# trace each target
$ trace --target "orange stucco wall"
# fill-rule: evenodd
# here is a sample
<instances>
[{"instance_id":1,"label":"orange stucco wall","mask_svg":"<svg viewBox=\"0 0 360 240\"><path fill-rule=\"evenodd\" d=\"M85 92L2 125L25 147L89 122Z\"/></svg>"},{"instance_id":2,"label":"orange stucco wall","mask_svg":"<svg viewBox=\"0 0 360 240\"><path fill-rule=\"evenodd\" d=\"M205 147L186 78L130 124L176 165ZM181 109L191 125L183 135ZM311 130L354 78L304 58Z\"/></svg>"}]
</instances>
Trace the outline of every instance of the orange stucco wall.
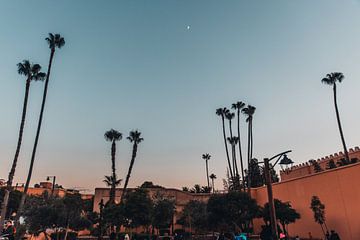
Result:
<instances>
[{"instance_id":1,"label":"orange stucco wall","mask_svg":"<svg viewBox=\"0 0 360 240\"><path fill-rule=\"evenodd\" d=\"M313 214L310 208L311 197L316 194L325 205L326 209L326 221L329 228L334 229L340 234L341 239L354 240L360 239L360 226L359 222L360 218L360 188L358 184L360 180L360 163L341 167L315 174L289 180L273 184L273 191L274 197L286 202L290 202L293 208L297 210L301 215L301 219L295 223L289 225L289 233L292 235L298 235L302 237L308 237L308 232L311 232L313 237L321 238L322 234L320 226L314 222ZM266 187L252 189L252 195L257 201L259 205L263 205L268 201ZM256 223L256 229L259 230L262 223L259 219Z\"/></svg>"}]
</instances>

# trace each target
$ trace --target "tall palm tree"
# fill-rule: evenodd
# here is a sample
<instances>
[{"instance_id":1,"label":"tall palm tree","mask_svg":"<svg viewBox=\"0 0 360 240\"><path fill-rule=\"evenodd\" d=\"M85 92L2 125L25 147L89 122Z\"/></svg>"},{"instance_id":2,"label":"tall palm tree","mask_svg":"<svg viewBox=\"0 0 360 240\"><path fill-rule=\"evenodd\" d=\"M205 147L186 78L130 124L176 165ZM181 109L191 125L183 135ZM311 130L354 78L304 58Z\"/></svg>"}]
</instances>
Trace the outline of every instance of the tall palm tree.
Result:
<instances>
[{"instance_id":1,"label":"tall palm tree","mask_svg":"<svg viewBox=\"0 0 360 240\"><path fill-rule=\"evenodd\" d=\"M7 185L5 190L4 199L2 203L0 223L0 233L3 227L7 209L8 205L9 197L15 172L20 151L21 147L24 128L26 116L28 99L30 89L30 85L31 81L43 81L47 75L41 71L41 66L38 64L31 64L29 60L25 60L21 63L17 63L18 70L18 74L26 76L25 92L20 127L18 137L17 145L14 158L13 160L11 169L8 176Z\"/></svg>"},{"instance_id":2,"label":"tall palm tree","mask_svg":"<svg viewBox=\"0 0 360 240\"><path fill-rule=\"evenodd\" d=\"M232 129L232 120L235 116L235 114L229 111L225 114L225 118L229 121L229 130L230 138L234 137L233 136ZM232 156L233 161L232 164L233 170L232 168L233 172L233 176L236 176L236 172L238 172L238 170L236 168L236 162L234 162L234 158Z\"/></svg>"},{"instance_id":3,"label":"tall palm tree","mask_svg":"<svg viewBox=\"0 0 360 240\"><path fill-rule=\"evenodd\" d=\"M248 184L248 190L250 194L251 182L251 174L252 174L250 170L250 162L252 158L253 143L252 126L253 116L255 112L256 108L253 106L249 105L241 110L247 116L246 121L247 123L248 121L248 153L247 151L248 159L248 181L247 186Z\"/></svg>"},{"instance_id":4,"label":"tall palm tree","mask_svg":"<svg viewBox=\"0 0 360 240\"><path fill-rule=\"evenodd\" d=\"M346 145L344 136L340 120L340 116L337 104L337 99L336 84L337 82L341 83L343 81L344 77L344 75L340 72L332 72L334 73L327 74L325 78L322 79L322 83L327 84L333 86L334 105L335 107L336 114L338 126L342 143L344 151L345 156L345 160L348 162L350 162L348 151Z\"/></svg>"},{"instance_id":5,"label":"tall palm tree","mask_svg":"<svg viewBox=\"0 0 360 240\"><path fill-rule=\"evenodd\" d=\"M245 103L239 101L233 104L232 105L232 109L237 110L237 126L238 138L239 144L238 142L239 150L239 158L241 166L241 175L243 182L245 179L244 168L243 164L242 151L241 143L240 126L240 111L245 107ZM244 186L243 185L245 191L245 184Z\"/></svg>"},{"instance_id":6,"label":"tall palm tree","mask_svg":"<svg viewBox=\"0 0 360 240\"><path fill-rule=\"evenodd\" d=\"M123 190L120 201L121 204L123 200L126 193L126 191L129 181L132 170L135 160L137 153L138 144L142 142L144 139L140 137L142 133L136 130L134 131L130 131L130 133L128 137L127 138L133 145L132 155L129 167L125 181L124 187Z\"/></svg>"},{"instance_id":7,"label":"tall palm tree","mask_svg":"<svg viewBox=\"0 0 360 240\"><path fill-rule=\"evenodd\" d=\"M202 155L202 159L204 159L206 163L206 174L208 187L210 187L209 177L208 166L208 161L210 160L211 156L211 155L207 153Z\"/></svg>"},{"instance_id":8,"label":"tall palm tree","mask_svg":"<svg viewBox=\"0 0 360 240\"><path fill-rule=\"evenodd\" d=\"M110 196L109 201L110 203L114 203L115 201L115 195L116 187L118 184L116 186L116 170L115 165L116 145L116 141L120 141L122 138L122 134L116 130L112 129L108 131L104 134L104 136L105 140L111 142L111 152L112 174L111 179L112 179L111 183L112 183L110 191Z\"/></svg>"},{"instance_id":9,"label":"tall palm tree","mask_svg":"<svg viewBox=\"0 0 360 240\"><path fill-rule=\"evenodd\" d=\"M230 160L228 148L227 144L227 140L225 128L225 118L226 114L230 111L226 108L219 108L216 110L216 114L221 117L222 121L222 123L223 137L225 146L226 154L228 165L229 170L230 174L230 178L233 179L233 174Z\"/></svg>"},{"instance_id":10,"label":"tall palm tree","mask_svg":"<svg viewBox=\"0 0 360 240\"><path fill-rule=\"evenodd\" d=\"M212 185L213 193L215 193L214 179L215 180L217 178L215 174L213 172L210 176L210 178L212 181Z\"/></svg>"},{"instance_id":11,"label":"tall palm tree","mask_svg":"<svg viewBox=\"0 0 360 240\"><path fill-rule=\"evenodd\" d=\"M39 138L42 122L45 104L46 100L48 85L51 71L52 63L56 48L60 48L64 46L65 42L64 38L59 35L61 34L53 34L49 33L49 37L45 39L47 42L49 46L50 50L50 56L48 69L45 82L41 107L38 123L35 139L32 152L28 174L24 189L20 203L18 212L16 216L16 220L18 220L21 214L22 214L23 208L27 193L29 187L33 169L36 153Z\"/></svg>"}]
</instances>

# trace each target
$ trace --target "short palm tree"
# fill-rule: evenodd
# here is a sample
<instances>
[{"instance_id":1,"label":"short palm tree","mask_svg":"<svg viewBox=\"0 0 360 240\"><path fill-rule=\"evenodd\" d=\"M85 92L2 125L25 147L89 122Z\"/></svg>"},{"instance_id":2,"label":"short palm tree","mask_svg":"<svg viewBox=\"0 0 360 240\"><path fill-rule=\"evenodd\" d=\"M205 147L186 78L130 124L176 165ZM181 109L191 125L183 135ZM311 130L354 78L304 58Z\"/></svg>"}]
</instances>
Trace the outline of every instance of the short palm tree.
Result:
<instances>
[{"instance_id":1,"label":"short palm tree","mask_svg":"<svg viewBox=\"0 0 360 240\"><path fill-rule=\"evenodd\" d=\"M216 114L221 117L222 121L222 123L223 137L225 146L226 154L228 165L229 170L231 179L233 179L233 174L230 160L228 148L227 144L227 140L225 128L225 118L226 114L230 111L226 108L219 108L216 110Z\"/></svg>"},{"instance_id":2,"label":"short palm tree","mask_svg":"<svg viewBox=\"0 0 360 240\"><path fill-rule=\"evenodd\" d=\"M325 78L322 79L322 83L332 86L333 86L333 91L334 103L337 120L339 130L342 143L344 151L345 156L345 160L348 162L350 162L350 160L343 132L340 119L340 116L337 104L337 99L336 84L337 82L341 83L343 81L344 77L344 75L340 72L332 72L334 73L327 74Z\"/></svg>"},{"instance_id":3,"label":"short palm tree","mask_svg":"<svg viewBox=\"0 0 360 240\"><path fill-rule=\"evenodd\" d=\"M254 115L256 108L253 106L249 105L241 110L247 116L246 121L247 123L248 121L248 153L247 151L248 159L248 184L247 182L248 187L248 191L250 192L251 180L251 174L250 167L249 169L251 158L252 160L253 142L252 126L253 116Z\"/></svg>"},{"instance_id":4,"label":"short palm tree","mask_svg":"<svg viewBox=\"0 0 360 240\"><path fill-rule=\"evenodd\" d=\"M232 105L232 109L237 110L237 128L238 136L239 144L238 142L239 152L239 158L241 166L241 175L243 182L245 178L244 170L244 167L242 155L241 137L240 130L240 114L241 110L245 107L245 103L239 101L233 104ZM244 186L244 191L245 189L245 184Z\"/></svg>"},{"instance_id":5,"label":"short palm tree","mask_svg":"<svg viewBox=\"0 0 360 240\"><path fill-rule=\"evenodd\" d=\"M49 37L45 39L47 42L49 46L50 50L50 56L48 69L45 82L41 107L38 123L35 139L32 152L29 169L27 178L22 196L19 207L17 216L16 217L17 222L22 213L25 200L30 183L31 178L35 159L38 142L41 128L44 110L46 99L49 80L51 71L52 63L56 48L60 48L64 46L65 42L64 38L59 35L61 34L53 34L49 33Z\"/></svg>"},{"instance_id":6,"label":"short palm tree","mask_svg":"<svg viewBox=\"0 0 360 240\"><path fill-rule=\"evenodd\" d=\"M210 187L209 177L208 166L208 161L210 160L211 156L211 155L207 153L202 155L202 159L204 159L206 163L206 174L208 187Z\"/></svg>"},{"instance_id":7,"label":"short palm tree","mask_svg":"<svg viewBox=\"0 0 360 240\"><path fill-rule=\"evenodd\" d=\"M38 64L31 64L29 60L25 60L21 63L17 63L18 70L18 74L26 76L25 92L23 105L21 121L20 126L18 137L17 146L15 151L15 155L13 160L11 169L9 173L7 182L7 186L5 190L4 200L2 203L0 223L0 229L1 231L4 224L3 222L5 218L8 205L9 197L14 176L21 147L24 128L26 116L28 99L30 88L30 83L33 81L43 81L47 75L41 71L41 66Z\"/></svg>"},{"instance_id":8,"label":"short palm tree","mask_svg":"<svg viewBox=\"0 0 360 240\"><path fill-rule=\"evenodd\" d=\"M117 179L117 175L115 174L116 175L106 176L105 175L105 179L103 181L106 185L112 189L115 188L121 184L122 180L123 179ZM110 191L110 197L108 203L110 203L114 204L115 202L115 194L112 195L112 193L115 191Z\"/></svg>"},{"instance_id":9,"label":"short palm tree","mask_svg":"<svg viewBox=\"0 0 360 240\"><path fill-rule=\"evenodd\" d=\"M217 178L215 174L213 172L210 176L211 182L212 180L212 184L213 194L215 191L214 180Z\"/></svg>"},{"instance_id":10,"label":"short palm tree","mask_svg":"<svg viewBox=\"0 0 360 240\"><path fill-rule=\"evenodd\" d=\"M135 160L137 153L138 144L142 142L144 140L141 136L141 132L140 132L137 130L133 131L130 131L130 133L128 137L127 138L133 145L132 155L129 167L125 181L123 190L120 201L121 204L123 200L126 193L126 191L129 181L132 170Z\"/></svg>"},{"instance_id":11,"label":"short palm tree","mask_svg":"<svg viewBox=\"0 0 360 240\"><path fill-rule=\"evenodd\" d=\"M120 141L122 138L122 134L116 130L112 129L108 131L104 134L104 136L105 140L111 142L111 160L112 168L111 166L112 172L112 177L111 175L112 182L111 180L112 185L111 185L109 202L113 204L115 200L115 196L116 186L120 184L116 184L116 169L115 165L116 145L116 141Z\"/></svg>"}]
</instances>

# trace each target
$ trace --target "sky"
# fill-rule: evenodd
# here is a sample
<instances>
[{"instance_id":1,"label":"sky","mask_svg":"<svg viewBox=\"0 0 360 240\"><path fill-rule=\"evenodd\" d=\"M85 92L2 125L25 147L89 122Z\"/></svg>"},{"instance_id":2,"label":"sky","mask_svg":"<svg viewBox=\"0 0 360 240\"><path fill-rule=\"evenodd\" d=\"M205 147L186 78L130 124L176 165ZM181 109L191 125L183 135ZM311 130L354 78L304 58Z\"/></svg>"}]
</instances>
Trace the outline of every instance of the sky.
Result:
<instances>
[{"instance_id":1,"label":"sky","mask_svg":"<svg viewBox=\"0 0 360 240\"><path fill-rule=\"evenodd\" d=\"M209 172L217 175L216 188L221 189L226 172L226 164L221 127L221 119L214 113L218 107L229 107L238 100L257 107L253 122L254 156L260 160L289 149L293 151L289 156L296 164L342 151L333 103L332 88L321 83L321 79L329 72L342 71L346 77L338 88L338 102L346 141L349 148L360 145L360 111L356 100L360 87L360 26L360 2L355 0L249 1L181 0L94 1L86 0L34 1L0 1L0 117L0 178L7 178L15 150L25 87L25 78L17 73L16 64L25 59L41 64L46 72L50 51L44 39L49 32L60 33L65 39L66 45L55 53L41 133L31 185L45 180L47 175L56 175L58 183L70 188L76 187L93 191L95 187L104 187L103 178L111 173L110 144L103 139L104 132L113 128L123 133L123 140L117 143L116 173L124 180L130 162L132 146L126 137L133 128L141 131L144 141L140 144L137 157L129 185L134 188L147 180L166 187L179 188L196 184L206 185L205 164L201 157L203 153L210 153ZM44 83L32 82L23 142L14 183L25 182L35 135ZM246 143L246 122L241 121L242 141Z\"/></svg>"}]
</instances>

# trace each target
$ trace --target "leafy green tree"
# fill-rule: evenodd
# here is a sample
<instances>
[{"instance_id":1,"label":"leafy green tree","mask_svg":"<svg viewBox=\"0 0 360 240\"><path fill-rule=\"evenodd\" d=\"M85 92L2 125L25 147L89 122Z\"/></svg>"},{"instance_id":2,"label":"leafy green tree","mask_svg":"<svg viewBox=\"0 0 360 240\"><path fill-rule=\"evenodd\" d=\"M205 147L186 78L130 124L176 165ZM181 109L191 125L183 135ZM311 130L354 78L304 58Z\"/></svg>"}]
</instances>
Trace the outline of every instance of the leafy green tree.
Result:
<instances>
[{"instance_id":1,"label":"leafy green tree","mask_svg":"<svg viewBox=\"0 0 360 240\"><path fill-rule=\"evenodd\" d=\"M19 218L22 214L23 206L24 205L31 179L38 143L42 122L45 105L48 87L53 58L55 53L55 49L63 47L65 45L65 41L63 37L62 38L60 34L55 34L49 33L49 37L45 39L47 42L49 46L50 50L50 56L48 70L46 76L45 84L44 89L41 107L38 123L35 139L32 152L29 169L24 189L17 216L16 222L18 222Z\"/></svg>"},{"instance_id":2,"label":"leafy green tree","mask_svg":"<svg viewBox=\"0 0 360 240\"><path fill-rule=\"evenodd\" d=\"M327 164L327 169L333 169L337 167L333 159L332 159L328 161Z\"/></svg>"},{"instance_id":3,"label":"leafy green tree","mask_svg":"<svg viewBox=\"0 0 360 240\"><path fill-rule=\"evenodd\" d=\"M178 221L178 223L186 227L188 227L195 231L195 233L204 232L207 228L207 208L207 204L203 202L195 200L191 200L185 205L183 210L182 210L180 218Z\"/></svg>"},{"instance_id":4,"label":"leafy green tree","mask_svg":"<svg viewBox=\"0 0 360 240\"><path fill-rule=\"evenodd\" d=\"M103 210L103 215L104 223L108 226L116 226L118 230L119 228L120 230L120 226L126 223L124 215L125 215L124 210L124 205L122 204L107 204Z\"/></svg>"},{"instance_id":5,"label":"leafy green tree","mask_svg":"<svg viewBox=\"0 0 360 240\"><path fill-rule=\"evenodd\" d=\"M149 181L145 181L140 187L141 188L165 188L159 185L155 185L153 182Z\"/></svg>"},{"instance_id":6,"label":"leafy green tree","mask_svg":"<svg viewBox=\"0 0 360 240\"><path fill-rule=\"evenodd\" d=\"M337 85L336 86L337 81L339 83L343 82L344 76L341 72L332 72L334 73L327 74L325 78L322 79L322 83L329 85L333 87L333 97L337 121L341 139L345 155L345 160L348 162L350 162L350 160L346 145L344 136L341 124L339 110L338 111L337 100L337 93L336 89Z\"/></svg>"},{"instance_id":7,"label":"leafy green tree","mask_svg":"<svg viewBox=\"0 0 360 240\"><path fill-rule=\"evenodd\" d=\"M210 161L211 155L207 153L202 155L202 159L204 159L206 163L206 175L208 187L210 187L209 177L208 164L209 159Z\"/></svg>"},{"instance_id":8,"label":"leafy green tree","mask_svg":"<svg viewBox=\"0 0 360 240\"><path fill-rule=\"evenodd\" d=\"M247 122L248 122L248 165L249 167L252 159L253 149L253 135L252 131L253 127L252 128L253 116L254 114L256 109L254 106L248 105L248 106L242 109L242 113L243 113L247 116L246 121ZM252 172L250 168L248 170L248 175L249 175L247 184L248 186L248 191L250 194L250 187L252 186L251 182L253 173Z\"/></svg>"},{"instance_id":9,"label":"leafy green tree","mask_svg":"<svg viewBox=\"0 0 360 240\"><path fill-rule=\"evenodd\" d=\"M216 114L221 117L222 123L223 138L225 146L227 160L228 164L228 168L230 173L230 177L232 180L233 176L233 173L231 164L230 160L228 147L227 144L227 140L225 128L225 117L228 112L229 114L229 110L226 108L219 108L216 110Z\"/></svg>"},{"instance_id":10,"label":"leafy green tree","mask_svg":"<svg viewBox=\"0 0 360 240\"><path fill-rule=\"evenodd\" d=\"M16 212L19 206L22 193L19 191L15 190L10 192L9 198L7 206L8 209L6 215L5 219L9 219L12 214ZM0 205L1 203L2 205L6 190L5 188L0 188Z\"/></svg>"},{"instance_id":11,"label":"leafy green tree","mask_svg":"<svg viewBox=\"0 0 360 240\"><path fill-rule=\"evenodd\" d=\"M133 145L132 155L129 167L126 178L122 194L121 198L120 203L122 202L124 197L126 193L126 191L129 181L133 166L135 162L135 159L137 154L138 144L142 142L144 140L141 136L141 132L140 132L136 130L134 131L130 131L130 133L128 137L127 138Z\"/></svg>"},{"instance_id":12,"label":"leafy green tree","mask_svg":"<svg viewBox=\"0 0 360 240\"><path fill-rule=\"evenodd\" d=\"M115 196L116 186L118 186L121 182L120 178L118 181L116 174L116 169L115 165L116 165L115 159L116 153L116 141L120 141L122 138L122 133L121 133L116 130L112 129L106 132L105 132L104 136L105 140L111 142L111 163L112 175L110 176L105 176L105 178L104 182L109 186L111 186L110 190L110 194L109 203L114 203L115 201Z\"/></svg>"},{"instance_id":13,"label":"leafy green tree","mask_svg":"<svg viewBox=\"0 0 360 240\"><path fill-rule=\"evenodd\" d=\"M25 60L21 63L17 63L18 69L18 73L26 77L25 89L25 93L22 111L22 114L17 144L15 152L15 155L13 160L11 169L9 173L7 182L5 190L5 195L2 203L0 219L0 232L2 231L6 214L8 208L8 204L10 193L12 189L12 185L18 160L19 155L21 147L23 134L25 123L27 108L28 98L30 90L30 85L32 81L44 81L46 74L41 71L41 66L38 64L32 64L29 60Z\"/></svg>"},{"instance_id":14,"label":"leafy green tree","mask_svg":"<svg viewBox=\"0 0 360 240\"><path fill-rule=\"evenodd\" d=\"M236 191L232 191L226 194L215 194L211 196L207 204L208 220L210 228L220 231L235 231L235 229L239 228L243 231L252 231L249 229L250 223L253 218L258 217L260 213L260 209L255 200L250 197L247 193L243 192Z\"/></svg>"},{"instance_id":15,"label":"leafy green tree","mask_svg":"<svg viewBox=\"0 0 360 240\"><path fill-rule=\"evenodd\" d=\"M172 225L173 221L173 217L175 212L175 202L174 200L162 197L159 197L154 200L154 203L152 215L152 224L154 228L161 229L168 228Z\"/></svg>"},{"instance_id":16,"label":"leafy green tree","mask_svg":"<svg viewBox=\"0 0 360 240\"><path fill-rule=\"evenodd\" d=\"M257 159L255 158L254 158L250 160L249 171L246 172L246 177L245 177L252 188L259 187L264 185L264 175L262 167L261 169L260 167ZM251 171L251 175L249 174Z\"/></svg>"},{"instance_id":17,"label":"leafy green tree","mask_svg":"<svg viewBox=\"0 0 360 240\"><path fill-rule=\"evenodd\" d=\"M186 192L190 192L190 189L189 188L185 186L186 187L182 187L182 191Z\"/></svg>"},{"instance_id":18,"label":"leafy green tree","mask_svg":"<svg viewBox=\"0 0 360 240\"><path fill-rule=\"evenodd\" d=\"M325 206L320 200L318 196L312 196L311 201L310 209L312 210L314 215L314 219L316 223L320 224L322 230L325 237L325 233L324 226L327 232L328 231L327 224L326 226L325 210Z\"/></svg>"},{"instance_id":19,"label":"leafy green tree","mask_svg":"<svg viewBox=\"0 0 360 240\"><path fill-rule=\"evenodd\" d=\"M123 203L124 205L124 216L127 222L127 225L131 227L148 226L151 224L151 215L152 211L153 203L151 199L148 195L148 191L146 189L138 188L136 190L128 193L125 198Z\"/></svg>"},{"instance_id":20,"label":"leafy green tree","mask_svg":"<svg viewBox=\"0 0 360 240\"><path fill-rule=\"evenodd\" d=\"M291 204L287 202L282 202L281 200L275 199L274 198L274 203L276 215L277 220L279 221L282 227L283 232L288 236L288 234L286 230L286 226L291 223L293 223L297 220L300 219L300 215L296 210L292 208ZM262 216L266 224L269 225L270 221L269 205L267 202L262 210Z\"/></svg>"},{"instance_id":21,"label":"leafy green tree","mask_svg":"<svg viewBox=\"0 0 360 240\"><path fill-rule=\"evenodd\" d=\"M244 108L246 104L240 101L239 101L233 104L232 105L232 109L238 110L237 111L237 127L238 137L237 135L239 142L238 146L239 148L239 155L241 167L241 175L243 180L245 179L244 170L242 154L241 140L240 127L240 113L243 107ZM244 187L244 192L245 190L245 185Z\"/></svg>"}]
</instances>

